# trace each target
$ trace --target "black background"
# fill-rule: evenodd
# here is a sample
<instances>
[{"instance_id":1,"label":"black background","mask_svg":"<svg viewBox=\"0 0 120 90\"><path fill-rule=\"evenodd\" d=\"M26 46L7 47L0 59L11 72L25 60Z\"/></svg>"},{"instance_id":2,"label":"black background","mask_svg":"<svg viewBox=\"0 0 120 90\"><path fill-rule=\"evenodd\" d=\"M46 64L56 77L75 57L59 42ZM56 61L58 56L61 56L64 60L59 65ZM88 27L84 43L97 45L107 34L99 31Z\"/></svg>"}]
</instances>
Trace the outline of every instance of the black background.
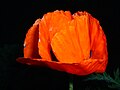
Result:
<instances>
[{"instance_id":1,"label":"black background","mask_svg":"<svg viewBox=\"0 0 120 90\"><path fill-rule=\"evenodd\" d=\"M5 0L0 2L0 46L3 47L3 45L8 45L15 44L19 45L19 50L15 57L16 58L20 56L22 56L22 47L25 36L27 31L32 25L37 18L42 18L43 15L48 12L56 10L68 10L74 13L78 11L86 11L92 14L92 16L98 19L106 35L108 47L109 60L107 70L107 72L111 74L113 73L112 71L119 67L119 56L120 46L119 42L120 34L119 28L120 24L119 22L120 18L119 16L120 16L119 12L120 12L119 8L119 4L116 0L111 1L103 0L29 0L25 2L25 0L13 1L10 0L8 1ZM1 76L1 78L6 78L0 81L1 84L2 82L1 90L17 90L34 88L34 90L46 90L44 89L51 90L60 90L60 87L65 89L65 87L67 88L65 84L66 83L68 79L67 78L68 74L61 72L56 71L49 69L51 70L44 68L35 68L24 65L17 63L15 59L5 61L11 65L6 66L6 63L3 65L6 71L1 71L4 72L6 76ZM43 89L38 89L38 87L41 88L45 88ZM35 83L38 81L40 83ZM47 87L51 87L51 89L49 88ZM53 79L56 78L58 79ZM56 86L53 85L55 84Z\"/></svg>"}]
</instances>

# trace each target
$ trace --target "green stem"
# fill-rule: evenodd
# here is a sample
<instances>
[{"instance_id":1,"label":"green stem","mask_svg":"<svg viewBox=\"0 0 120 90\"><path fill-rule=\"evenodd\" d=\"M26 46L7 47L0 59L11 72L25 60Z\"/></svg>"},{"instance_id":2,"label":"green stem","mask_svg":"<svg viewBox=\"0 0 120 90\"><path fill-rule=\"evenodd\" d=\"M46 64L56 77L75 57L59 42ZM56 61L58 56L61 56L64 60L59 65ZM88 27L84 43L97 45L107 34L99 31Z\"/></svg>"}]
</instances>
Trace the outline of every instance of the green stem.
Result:
<instances>
[{"instance_id":1,"label":"green stem","mask_svg":"<svg viewBox=\"0 0 120 90\"><path fill-rule=\"evenodd\" d=\"M69 90L73 90L73 76L70 76L69 86Z\"/></svg>"}]
</instances>

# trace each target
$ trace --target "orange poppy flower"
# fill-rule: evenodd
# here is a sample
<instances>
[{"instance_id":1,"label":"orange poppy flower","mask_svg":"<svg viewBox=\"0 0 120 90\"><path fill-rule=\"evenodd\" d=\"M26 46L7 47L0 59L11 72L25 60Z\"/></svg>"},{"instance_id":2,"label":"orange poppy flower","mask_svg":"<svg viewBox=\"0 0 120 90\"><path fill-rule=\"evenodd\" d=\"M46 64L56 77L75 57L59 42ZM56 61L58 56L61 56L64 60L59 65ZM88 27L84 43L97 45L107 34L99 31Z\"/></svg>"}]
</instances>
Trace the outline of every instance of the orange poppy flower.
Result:
<instances>
[{"instance_id":1,"label":"orange poppy flower","mask_svg":"<svg viewBox=\"0 0 120 90\"><path fill-rule=\"evenodd\" d=\"M45 14L42 19L37 19L35 23L33 25L28 31L24 42L24 57L21 57L16 60L21 63L31 65L44 66L57 70L62 71L73 74L80 75L86 75L90 74L94 72L102 73L106 70L107 62L108 64L108 59L107 44L106 37L100 25L98 20L93 17L89 13L85 12L81 12L79 11L72 15L69 11L60 11L56 10L56 11ZM55 61L51 52L52 52L57 59L57 61Z\"/></svg>"}]
</instances>

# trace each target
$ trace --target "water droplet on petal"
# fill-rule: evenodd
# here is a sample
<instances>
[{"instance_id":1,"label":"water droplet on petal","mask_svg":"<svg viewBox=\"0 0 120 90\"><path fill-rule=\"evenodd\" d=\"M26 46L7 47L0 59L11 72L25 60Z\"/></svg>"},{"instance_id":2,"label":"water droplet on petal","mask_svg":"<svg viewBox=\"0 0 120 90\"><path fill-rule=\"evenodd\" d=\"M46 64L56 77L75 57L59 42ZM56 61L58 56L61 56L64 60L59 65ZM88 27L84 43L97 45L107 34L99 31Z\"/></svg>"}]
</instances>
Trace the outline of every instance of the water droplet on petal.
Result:
<instances>
[{"instance_id":1,"label":"water droplet on petal","mask_svg":"<svg viewBox=\"0 0 120 90\"><path fill-rule=\"evenodd\" d=\"M23 45L25 49L26 45L26 44L24 43Z\"/></svg>"},{"instance_id":2,"label":"water droplet on petal","mask_svg":"<svg viewBox=\"0 0 120 90\"><path fill-rule=\"evenodd\" d=\"M39 37L38 43L39 42L41 41Z\"/></svg>"}]
</instances>

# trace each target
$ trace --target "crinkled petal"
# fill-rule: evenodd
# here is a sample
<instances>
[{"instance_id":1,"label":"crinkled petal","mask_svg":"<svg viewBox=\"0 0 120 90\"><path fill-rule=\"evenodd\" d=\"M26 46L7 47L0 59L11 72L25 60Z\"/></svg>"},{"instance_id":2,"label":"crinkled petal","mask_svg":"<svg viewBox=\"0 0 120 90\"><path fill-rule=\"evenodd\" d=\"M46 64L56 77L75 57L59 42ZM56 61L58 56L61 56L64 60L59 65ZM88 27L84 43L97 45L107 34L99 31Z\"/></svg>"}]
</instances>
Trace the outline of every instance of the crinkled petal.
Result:
<instances>
[{"instance_id":1,"label":"crinkled petal","mask_svg":"<svg viewBox=\"0 0 120 90\"><path fill-rule=\"evenodd\" d=\"M38 26L40 19L37 19L35 23L33 25L28 31L26 35L26 37L24 43L24 57L27 58L40 58L38 51L38 32L39 34Z\"/></svg>"}]
</instances>

